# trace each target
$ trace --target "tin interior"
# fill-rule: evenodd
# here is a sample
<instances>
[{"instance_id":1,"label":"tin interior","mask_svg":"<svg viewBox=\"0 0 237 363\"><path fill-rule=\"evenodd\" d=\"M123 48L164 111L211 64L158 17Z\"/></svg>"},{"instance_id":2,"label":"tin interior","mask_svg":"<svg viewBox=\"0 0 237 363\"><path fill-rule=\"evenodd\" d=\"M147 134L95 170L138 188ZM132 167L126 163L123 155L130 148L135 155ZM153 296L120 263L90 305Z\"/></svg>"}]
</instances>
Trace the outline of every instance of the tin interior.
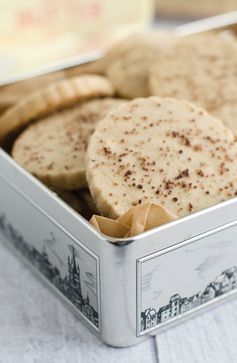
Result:
<instances>
[{"instance_id":1,"label":"tin interior","mask_svg":"<svg viewBox=\"0 0 237 363\"><path fill-rule=\"evenodd\" d=\"M192 223L192 220L205 218L205 215L211 213L217 213L224 208L236 203L237 197L211 207L192 214L181 218L161 226L145 232L131 238L114 238L106 236L94 229L90 223L84 218L67 205L64 201L60 199L60 203L63 208L69 209L73 216L79 218L82 223L96 236L100 236L109 243L114 244L116 241L116 246L120 247L145 238L149 238L159 231L165 231L171 227L181 225L184 223ZM219 32L229 31L237 35L237 11L233 12L208 18L176 27L174 31L175 36L181 37L208 31L214 31ZM83 56L84 57L79 56L60 63L48 65L30 72L25 72L12 77L7 78L4 80L0 81L0 88L17 82L35 78L35 77L63 70L70 70L81 65L91 63L99 59L104 55L100 52L96 52ZM38 186L48 192L50 198L56 198L53 194L47 187L37 180ZM11 159L12 164L13 163L31 178L35 181L35 178L33 177Z\"/></svg>"}]
</instances>

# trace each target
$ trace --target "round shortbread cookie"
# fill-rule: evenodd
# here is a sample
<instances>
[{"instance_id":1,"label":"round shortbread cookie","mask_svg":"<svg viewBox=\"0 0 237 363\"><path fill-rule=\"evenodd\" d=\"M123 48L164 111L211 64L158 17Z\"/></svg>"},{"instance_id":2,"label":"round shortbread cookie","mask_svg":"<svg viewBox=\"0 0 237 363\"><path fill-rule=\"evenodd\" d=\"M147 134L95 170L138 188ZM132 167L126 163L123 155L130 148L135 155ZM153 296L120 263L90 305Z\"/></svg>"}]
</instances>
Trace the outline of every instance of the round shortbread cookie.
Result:
<instances>
[{"instance_id":1,"label":"round shortbread cookie","mask_svg":"<svg viewBox=\"0 0 237 363\"><path fill-rule=\"evenodd\" d=\"M108 66L106 72L107 75L111 81L117 93L122 97L130 98L131 99L139 97L145 97L150 95L149 80L149 68L156 58L158 51L155 47L144 47L144 46L137 49L133 49L117 59Z\"/></svg>"},{"instance_id":2,"label":"round shortbread cookie","mask_svg":"<svg viewBox=\"0 0 237 363\"><path fill-rule=\"evenodd\" d=\"M86 160L87 170L86 175L90 191L99 211L104 215L114 218L123 214L131 207L141 203L148 202L161 205L177 216L184 216L235 196L237 192L237 149L232 132L219 121L202 109L184 101L166 98L151 97L146 99L138 99L133 101L107 116L104 120L99 123L89 143Z\"/></svg>"},{"instance_id":3,"label":"round shortbread cookie","mask_svg":"<svg viewBox=\"0 0 237 363\"><path fill-rule=\"evenodd\" d=\"M69 79L56 82L51 84L47 87L40 90L32 94L21 100L3 114L0 119L0 141L13 132L29 123L31 121L50 114L57 110L63 109L67 107L72 106L79 102L92 98L110 96L114 93L112 84L107 78L97 75L80 75L82 76L74 77Z\"/></svg>"},{"instance_id":4,"label":"round shortbread cookie","mask_svg":"<svg viewBox=\"0 0 237 363\"><path fill-rule=\"evenodd\" d=\"M168 32L153 31L142 34L135 35L128 38L119 43L106 54L104 58L104 61L106 65L105 69L105 73L111 80L117 92L120 96L132 99L138 97L145 97L150 95L149 80L149 70L157 54L163 51L163 48L177 40L172 33Z\"/></svg>"},{"instance_id":5,"label":"round shortbread cookie","mask_svg":"<svg viewBox=\"0 0 237 363\"><path fill-rule=\"evenodd\" d=\"M17 162L47 185L64 190L75 190L87 186L85 175L85 154L89 138L93 132L98 122L106 116L109 112L127 102L120 99L107 98L103 99L91 100L69 109L54 114L28 127L17 139L13 147L12 155Z\"/></svg>"},{"instance_id":6,"label":"round shortbread cookie","mask_svg":"<svg viewBox=\"0 0 237 363\"><path fill-rule=\"evenodd\" d=\"M65 71L60 71L52 73L45 75L39 76L32 78L16 82L6 86L0 87L0 111L1 113L7 109L11 107L22 99L26 97L33 92L35 92L35 89L39 89L48 86L50 83L59 81L65 78Z\"/></svg>"},{"instance_id":7,"label":"round shortbread cookie","mask_svg":"<svg viewBox=\"0 0 237 363\"><path fill-rule=\"evenodd\" d=\"M158 55L156 62L150 70L150 87L152 95L156 95L162 97L171 97L188 100L204 108L213 115L217 117L237 135L237 42L226 40L214 35L209 34L186 39L180 39L178 43L166 48L163 52Z\"/></svg>"}]
</instances>

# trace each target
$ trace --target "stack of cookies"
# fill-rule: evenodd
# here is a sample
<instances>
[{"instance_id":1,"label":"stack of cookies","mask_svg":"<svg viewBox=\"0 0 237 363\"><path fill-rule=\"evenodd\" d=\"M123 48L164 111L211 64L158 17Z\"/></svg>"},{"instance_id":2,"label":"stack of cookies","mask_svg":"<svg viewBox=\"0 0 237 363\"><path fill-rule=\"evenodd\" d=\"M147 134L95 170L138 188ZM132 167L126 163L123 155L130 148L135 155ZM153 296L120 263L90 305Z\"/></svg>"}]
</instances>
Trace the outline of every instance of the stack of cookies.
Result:
<instances>
[{"instance_id":1,"label":"stack of cookies","mask_svg":"<svg viewBox=\"0 0 237 363\"><path fill-rule=\"evenodd\" d=\"M128 101L113 97L114 92L111 82L103 76L95 75L83 75L76 77L56 82L24 98L3 114L0 123L0 140L3 140L13 132L19 133L12 148L12 154L16 161L50 188L55 193L85 217L90 218L97 209L88 192L85 174L85 157L88 141L98 122L106 116L108 112Z\"/></svg>"},{"instance_id":2,"label":"stack of cookies","mask_svg":"<svg viewBox=\"0 0 237 363\"><path fill-rule=\"evenodd\" d=\"M127 40L108 52L105 57L87 69L95 74L82 74L62 80L58 80L18 101L0 117L0 143L11 135L16 135L11 151L14 159L87 219L94 213L110 218L119 218L132 208L148 203L162 207L166 215L182 217L237 196L237 43L235 39L223 39L217 34L206 34L180 39L175 38L168 34L156 34L139 36Z\"/></svg>"}]
</instances>

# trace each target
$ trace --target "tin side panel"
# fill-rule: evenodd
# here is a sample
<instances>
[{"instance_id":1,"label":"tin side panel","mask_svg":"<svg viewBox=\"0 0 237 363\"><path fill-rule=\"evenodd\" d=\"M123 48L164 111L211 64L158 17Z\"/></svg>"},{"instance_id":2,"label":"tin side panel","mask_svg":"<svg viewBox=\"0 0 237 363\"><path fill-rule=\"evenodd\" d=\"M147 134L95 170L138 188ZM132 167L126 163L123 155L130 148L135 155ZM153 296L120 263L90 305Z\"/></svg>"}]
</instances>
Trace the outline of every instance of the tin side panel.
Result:
<instances>
[{"instance_id":1,"label":"tin side panel","mask_svg":"<svg viewBox=\"0 0 237 363\"><path fill-rule=\"evenodd\" d=\"M61 226L48 216L15 188L0 175L0 190L5 192L0 195L0 236L3 235L4 239L24 257L29 261L31 265L41 273L71 304L79 315L96 330L100 332L100 307L99 274L99 258L83 244L72 236Z\"/></svg>"},{"instance_id":2,"label":"tin side panel","mask_svg":"<svg viewBox=\"0 0 237 363\"><path fill-rule=\"evenodd\" d=\"M190 239L173 247L145 257L137 260L137 335L143 335L194 312L215 302L230 294L237 293L237 245L236 241L237 229L237 221L234 222L198 237Z\"/></svg>"}]
</instances>

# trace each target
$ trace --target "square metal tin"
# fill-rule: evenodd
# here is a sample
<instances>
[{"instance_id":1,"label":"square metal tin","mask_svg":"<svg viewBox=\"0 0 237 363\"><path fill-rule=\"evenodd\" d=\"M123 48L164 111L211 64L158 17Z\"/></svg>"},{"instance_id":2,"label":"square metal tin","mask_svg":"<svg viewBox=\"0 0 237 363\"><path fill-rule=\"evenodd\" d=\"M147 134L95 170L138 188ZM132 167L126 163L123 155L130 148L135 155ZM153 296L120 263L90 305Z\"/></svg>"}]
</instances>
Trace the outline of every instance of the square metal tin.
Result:
<instances>
[{"instance_id":1,"label":"square metal tin","mask_svg":"<svg viewBox=\"0 0 237 363\"><path fill-rule=\"evenodd\" d=\"M156 334L166 328L184 320L210 306L237 294L237 249L236 245L237 225L237 197L225 202L177 220L132 238L116 240L98 233L85 219L75 212L41 183L19 166L10 156L0 149L0 238L24 260L64 301L78 316L83 323L106 344L119 347L126 347L140 342L148 336ZM216 17L176 29L177 36L213 29L232 28L237 22L237 12L228 15Z\"/></svg>"}]
</instances>

